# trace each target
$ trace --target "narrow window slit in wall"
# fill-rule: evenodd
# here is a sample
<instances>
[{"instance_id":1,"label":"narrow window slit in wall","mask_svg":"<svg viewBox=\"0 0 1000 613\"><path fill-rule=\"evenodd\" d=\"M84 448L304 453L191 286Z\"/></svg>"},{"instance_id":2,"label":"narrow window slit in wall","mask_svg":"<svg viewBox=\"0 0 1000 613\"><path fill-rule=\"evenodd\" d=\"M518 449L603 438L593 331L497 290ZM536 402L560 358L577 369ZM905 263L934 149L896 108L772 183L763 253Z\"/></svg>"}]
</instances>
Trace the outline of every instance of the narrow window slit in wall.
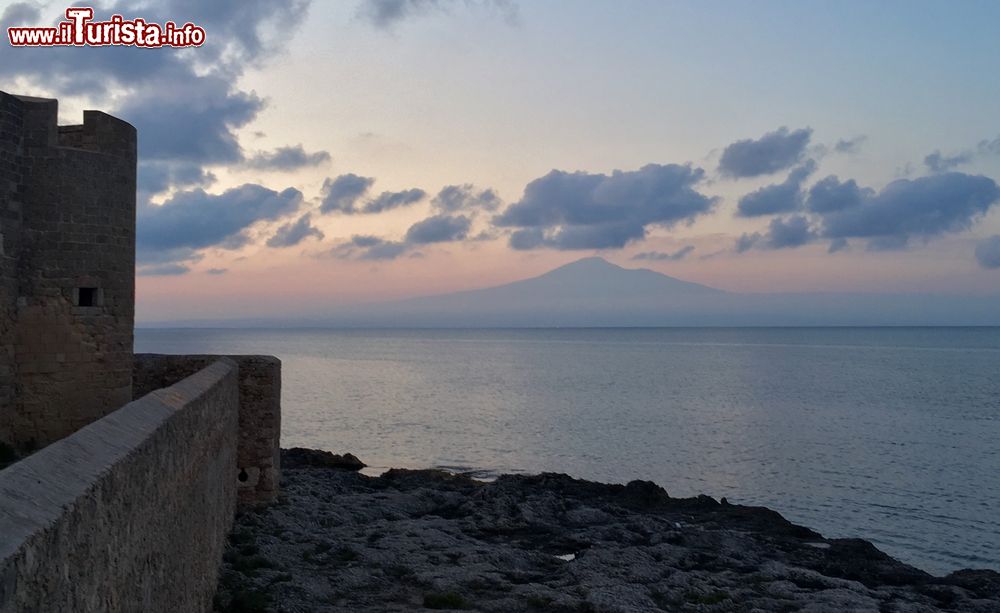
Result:
<instances>
[{"instance_id":1,"label":"narrow window slit in wall","mask_svg":"<svg viewBox=\"0 0 1000 613\"><path fill-rule=\"evenodd\" d=\"M77 306L84 307L88 307L99 306L98 293L98 288L90 287L82 287L78 289L77 300Z\"/></svg>"}]
</instances>

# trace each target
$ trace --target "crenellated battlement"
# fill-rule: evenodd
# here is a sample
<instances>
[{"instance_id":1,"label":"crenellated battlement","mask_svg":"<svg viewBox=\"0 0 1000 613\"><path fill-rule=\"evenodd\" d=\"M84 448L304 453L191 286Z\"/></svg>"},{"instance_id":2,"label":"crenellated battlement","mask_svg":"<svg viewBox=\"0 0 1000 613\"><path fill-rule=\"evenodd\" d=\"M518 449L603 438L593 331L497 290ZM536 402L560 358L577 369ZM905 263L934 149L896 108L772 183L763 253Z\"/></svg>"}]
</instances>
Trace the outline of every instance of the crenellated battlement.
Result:
<instances>
[{"instance_id":1,"label":"crenellated battlement","mask_svg":"<svg viewBox=\"0 0 1000 613\"><path fill-rule=\"evenodd\" d=\"M137 144L136 129L129 123L100 111L84 110L82 124L58 125L58 100L52 99L13 95L0 92L0 97L7 97L20 104L23 118L20 127L24 140L24 155L43 156L47 154L47 149L68 148L127 158L135 157ZM15 128L0 125L0 129L10 130Z\"/></svg>"}]
</instances>

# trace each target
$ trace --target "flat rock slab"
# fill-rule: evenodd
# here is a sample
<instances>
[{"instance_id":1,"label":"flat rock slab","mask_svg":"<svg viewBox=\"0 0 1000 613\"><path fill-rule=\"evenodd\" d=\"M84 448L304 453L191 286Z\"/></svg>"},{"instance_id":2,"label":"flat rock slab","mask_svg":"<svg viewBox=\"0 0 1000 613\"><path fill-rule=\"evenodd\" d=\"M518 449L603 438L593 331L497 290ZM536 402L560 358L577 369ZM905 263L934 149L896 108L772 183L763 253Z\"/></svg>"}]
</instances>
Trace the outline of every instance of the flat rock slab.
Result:
<instances>
[{"instance_id":1,"label":"flat rock slab","mask_svg":"<svg viewBox=\"0 0 1000 613\"><path fill-rule=\"evenodd\" d=\"M1000 611L1000 574L992 571L962 571L938 578L895 560L861 539L826 539L768 509L727 504L707 497L675 499L651 482L609 485L572 479L566 475L504 476L487 483L438 471L393 470L379 477L300 463L284 467L281 500L273 506L238 516L226 555L216 608L220 611L363 612L439 610L584 612L709 611L871 611L875 612Z\"/></svg>"}]
</instances>

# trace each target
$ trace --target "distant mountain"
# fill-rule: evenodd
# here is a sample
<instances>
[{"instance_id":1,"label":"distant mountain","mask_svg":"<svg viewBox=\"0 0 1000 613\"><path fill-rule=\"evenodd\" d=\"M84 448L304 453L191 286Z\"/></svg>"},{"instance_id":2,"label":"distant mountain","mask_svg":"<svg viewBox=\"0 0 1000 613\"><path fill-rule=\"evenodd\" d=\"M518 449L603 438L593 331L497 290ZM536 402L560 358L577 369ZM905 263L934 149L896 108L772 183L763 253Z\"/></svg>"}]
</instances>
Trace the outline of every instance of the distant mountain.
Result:
<instances>
[{"instance_id":1,"label":"distant mountain","mask_svg":"<svg viewBox=\"0 0 1000 613\"><path fill-rule=\"evenodd\" d=\"M712 298L727 295L723 291L670 277L647 269L624 269L597 256L572 262L536 277L489 288L416 298L353 309L334 315L334 320L367 322L372 325L402 325L406 322L420 326L574 326L615 325L622 315L648 311L685 310Z\"/></svg>"},{"instance_id":2,"label":"distant mountain","mask_svg":"<svg viewBox=\"0 0 1000 613\"><path fill-rule=\"evenodd\" d=\"M646 269L626 269L595 256L565 265L539 276L495 287L337 309L317 317L284 317L219 321L185 321L182 325L199 326L294 327L303 326L334 327L599 327L662 326L879 326L1000 325L1000 296L964 296L909 294L818 293L748 294L729 292L685 281ZM150 325L175 325L179 322L164 322Z\"/></svg>"},{"instance_id":3,"label":"distant mountain","mask_svg":"<svg viewBox=\"0 0 1000 613\"><path fill-rule=\"evenodd\" d=\"M669 302L681 298L695 296L699 297L718 296L727 292L706 286L681 280L647 269L627 269L613 264L599 257L589 257L565 265L536 277L488 289L463 292L457 295L500 297L540 300L548 302L577 301L597 302L613 296L620 300L625 297L645 303L654 302Z\"/></svg>"},{"instance_id":4,"label":"distant mountain","mask_svg":"<svg viewBox=\"0 0 1000 613\"><path fill-rule=\"evenodd\" d=\"M933 295L842 294L747 294L733 293L682 280L647 269L626 269L595 256L567 264L539 276L495 287L411 299L337 311L323 320L323 325L407 327L506 327L681 326L834 325L1000 325L1000 297L961 297Z\"/></svg>"}]
</instances>

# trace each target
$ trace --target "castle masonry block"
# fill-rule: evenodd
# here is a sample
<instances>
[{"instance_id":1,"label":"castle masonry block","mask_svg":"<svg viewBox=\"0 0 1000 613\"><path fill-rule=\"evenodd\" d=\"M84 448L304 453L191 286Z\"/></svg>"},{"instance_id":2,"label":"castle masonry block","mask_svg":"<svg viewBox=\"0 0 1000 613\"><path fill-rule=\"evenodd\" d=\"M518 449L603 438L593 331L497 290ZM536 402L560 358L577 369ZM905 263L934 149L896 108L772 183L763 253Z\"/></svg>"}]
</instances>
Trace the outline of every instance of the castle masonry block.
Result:
<instances>
[{"instance_id":1,"label":"castle masonry block","mask_svg":"<svg viewBox=\"0 0 1000 613\"><path fill-rule=\"evenodd\" d=\"M24 451L42 447L60 439L132 401L136 186L136 130L129 124L99 111L85 111L83 125L59 126L57 100L13 96L0 91L0 327L0 441Z\"/></svg>"}]
</instances>

